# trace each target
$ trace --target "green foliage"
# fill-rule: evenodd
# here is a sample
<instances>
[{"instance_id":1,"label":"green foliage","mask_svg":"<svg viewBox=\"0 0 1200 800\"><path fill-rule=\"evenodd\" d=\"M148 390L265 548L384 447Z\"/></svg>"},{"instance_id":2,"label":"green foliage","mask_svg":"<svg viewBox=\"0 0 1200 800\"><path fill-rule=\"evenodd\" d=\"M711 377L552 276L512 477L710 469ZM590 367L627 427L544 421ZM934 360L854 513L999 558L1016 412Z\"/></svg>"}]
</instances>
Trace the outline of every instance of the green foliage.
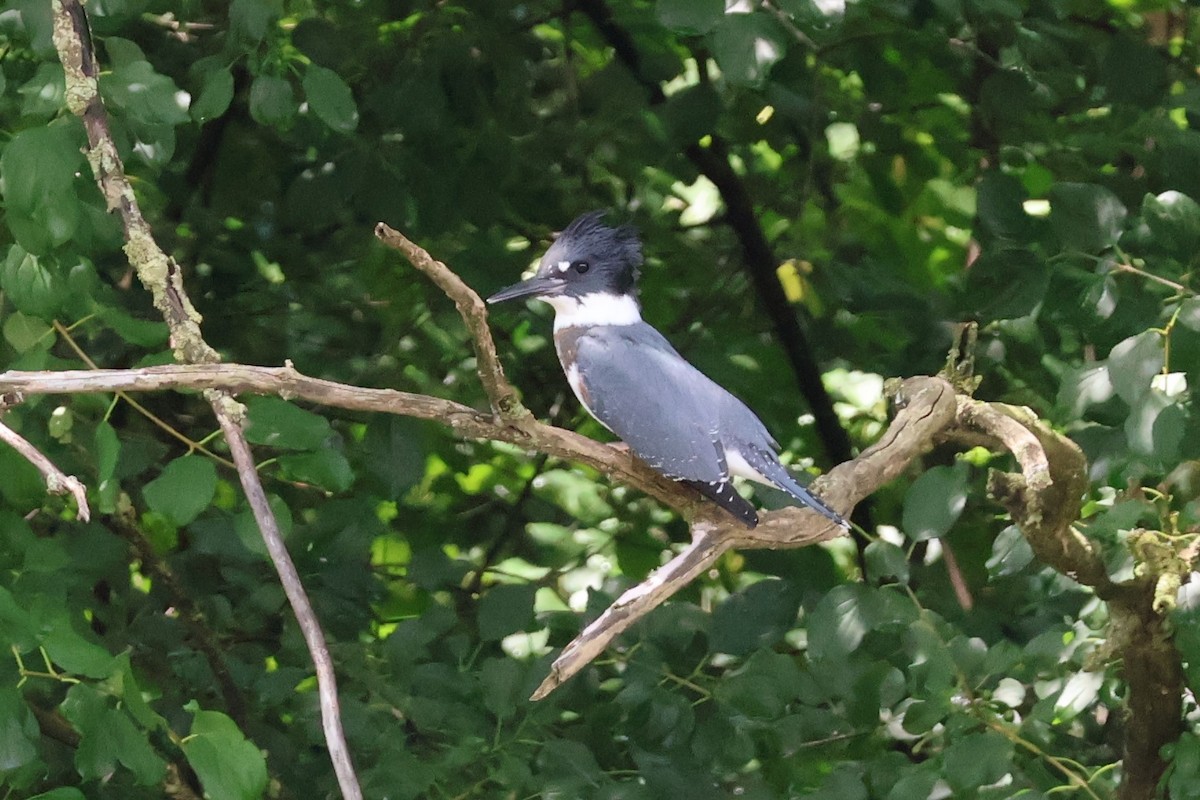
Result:
<instances>
[{"instance_id":1,"label":"green foliage","mask_svg":"<svg viewBox=\"0 0 1200 800\"><path fill-rule=\"evenodd\" d=\"M193 703L186 707L194 713L190 733L182 740L182 749L192 767L198 775L206 793L212 797L230 798L234 800L251 800L262 796L267 787L268 779L266 764L261 752L244 737L234 721L223 713L201 710Z\"/></svg>"},{"instance_id":2,"label":"green foliage","mask_svg":"<svg viewBox=\"0 0 1200 800\"><path fill-rule=\"evenodd\" d=\"M444 397L485 409L468 338L452 304L370 236L382 219L428 247L483 295L514 280L576 212L612 206L645 233L644 313L695 363L758 410L797 467L828 466L771 322L745 270L728 198L700 170L706 156L728 160L781 267L780 275L856 449L874 442L887 422L881 378L934 372L944 363L952 322L978 321L978 397L1027 407L1078 442L1090 461L1079 529L1118 579L1144 573L1193 544L1200 514L1195 386L1200 385L1200 308L1195 278L1200 231L1200 32L1182 4L856 3L611 0L607 3L300 3L278 0L170 4L96 0L88 4L113 133L147 219L178 263L209 340L227 362L284 363L319 377ZM1044 565L984 489L989 469L1012 470L1009 458L944 448L872 499L876 529L858 564L846 545L734 555L619 639L603 658L542 703L527 701L557 649L687 537L684 526L658 505L581 467L496 444L461 441L436 424L248 398L248 433L271 502L331 642L353 757L369 797L776 798L1044 797L1081 784L1108 798L1121 780L1122 675L1110 655L1107 605ZM0 782L10 797L158 799L176 775L212 798L325 797L337 791L323 741L311 664L203 398L194 393L25 397L2 420L87 485L94 516L88 524L11 448L0 452ZM94 186L51 37L51 3L15 0L0 15L0 370L129 367L170 362L166 327L128 269L120 229ZM496 317L499 348L527 406L555 423L604 436L574 405L556 364L546 312L519 310ZM1200 740L1189 730L1167 749L1166 797L1196 797ZM1196 604L1186 592L1171 618L1191 694L1200 680Z\"/></svg>"}]
</instances>

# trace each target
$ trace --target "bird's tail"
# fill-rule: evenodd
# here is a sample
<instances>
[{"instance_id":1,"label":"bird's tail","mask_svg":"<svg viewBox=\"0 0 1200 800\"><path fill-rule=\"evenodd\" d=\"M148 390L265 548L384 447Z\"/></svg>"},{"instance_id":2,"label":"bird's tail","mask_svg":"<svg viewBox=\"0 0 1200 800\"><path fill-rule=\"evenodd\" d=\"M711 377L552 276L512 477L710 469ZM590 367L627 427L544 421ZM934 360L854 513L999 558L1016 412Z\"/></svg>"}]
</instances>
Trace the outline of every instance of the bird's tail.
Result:
<instances>
[{"instance_id":1,"label":"bird's tail","mask_svg":"<svg viewBox=\"0 0 1200 800\"><path fill-rule=\"evenodd\" d=\"M850 529L849 522L818 497L794 479L783 465L773 459L755 458L751 462L751 466L778 488L790 495L806 507L814 510L846 530Z\"/></svg>"},{"instance_id":2,"label":"bird's tail","mask_svg":"<svg viewBox=\"0 0 1200 800\"><path fill-rule=\"evenodd\" d=\"M754 506L737 492L730 480L713 483L696 480L686 480L681 482L695 489L706 497L712 500L735 517L750 529L758 525L758 516Z\"/></svg>"}]
</instances>

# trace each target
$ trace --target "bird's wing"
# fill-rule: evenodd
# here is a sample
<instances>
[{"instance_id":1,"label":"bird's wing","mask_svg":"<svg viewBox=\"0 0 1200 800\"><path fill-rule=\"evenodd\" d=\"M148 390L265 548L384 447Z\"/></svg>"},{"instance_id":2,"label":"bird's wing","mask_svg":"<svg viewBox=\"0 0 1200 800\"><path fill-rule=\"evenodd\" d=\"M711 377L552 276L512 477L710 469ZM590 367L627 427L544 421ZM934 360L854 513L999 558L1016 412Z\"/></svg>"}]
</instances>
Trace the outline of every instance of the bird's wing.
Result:
<instances>
[{"instance_id":1,"label":"bird's wing","mask_svg":"<svg viewBox=\"0 0 1200 800\"><path fill-rule=\"evenodd\" d=\"M719 407L692 391L698 378L706 384L710 381L689 364L655 331L647 325L597 327L579 337L576 350L577 390L588 411L623 440L637 456L670 478L716 484L728 480L728 470L718 437Z\"/></svg>"}]
</instances>

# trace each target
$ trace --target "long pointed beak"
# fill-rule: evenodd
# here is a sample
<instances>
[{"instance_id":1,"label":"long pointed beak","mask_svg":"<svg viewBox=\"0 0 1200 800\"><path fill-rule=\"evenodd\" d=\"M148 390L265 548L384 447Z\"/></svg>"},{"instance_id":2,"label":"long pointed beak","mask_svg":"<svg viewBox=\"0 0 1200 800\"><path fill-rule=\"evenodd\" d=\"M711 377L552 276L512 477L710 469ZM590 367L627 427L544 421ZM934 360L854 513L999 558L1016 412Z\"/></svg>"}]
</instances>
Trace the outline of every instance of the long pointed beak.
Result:
<instances>
[{"instance_id":1,"label":"long pointed beak","mask_svg":"<svg viewBox=\"0 0 1200 800\"><path fill-rule=\"evenodd\" d=\"M487 298L487 303L492 304L525 297L541 297L560 293L565 286L565 281L548 277L536 276L529 279L503 289Z\"/></svg>"}]
</instances>

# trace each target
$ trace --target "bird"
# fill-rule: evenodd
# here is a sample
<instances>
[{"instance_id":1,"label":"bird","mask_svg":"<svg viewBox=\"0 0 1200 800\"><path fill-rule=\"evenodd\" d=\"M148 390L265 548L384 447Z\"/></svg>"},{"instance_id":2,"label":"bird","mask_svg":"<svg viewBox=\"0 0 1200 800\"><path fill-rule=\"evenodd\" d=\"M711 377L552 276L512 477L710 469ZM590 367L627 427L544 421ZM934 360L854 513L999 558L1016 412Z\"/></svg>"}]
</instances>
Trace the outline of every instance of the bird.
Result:
<instances>
[{"instance_id":1,"label":"bird","mask_svg":"<svg viewBox=\"0 0 1200 800\"><path fill-rule=\"evenodd\" d=\"M685 360L660 332L642 319L637 285L644 256L638 232L629 224L606 225L604 211L592 211L575 218L548 247L532 277L490 295L489 305L528 297L548 303L554 309L554 343L568 383L585 410L623 441L635 456L665 477L690 486L717 504L750 529L759 524L756 508L736 491L732 479L736 476L777 488L830 521L848 529L846 520L793 478L777 457L778 445L757 416L744 403Z\"/></svg>"}]
</instances>

